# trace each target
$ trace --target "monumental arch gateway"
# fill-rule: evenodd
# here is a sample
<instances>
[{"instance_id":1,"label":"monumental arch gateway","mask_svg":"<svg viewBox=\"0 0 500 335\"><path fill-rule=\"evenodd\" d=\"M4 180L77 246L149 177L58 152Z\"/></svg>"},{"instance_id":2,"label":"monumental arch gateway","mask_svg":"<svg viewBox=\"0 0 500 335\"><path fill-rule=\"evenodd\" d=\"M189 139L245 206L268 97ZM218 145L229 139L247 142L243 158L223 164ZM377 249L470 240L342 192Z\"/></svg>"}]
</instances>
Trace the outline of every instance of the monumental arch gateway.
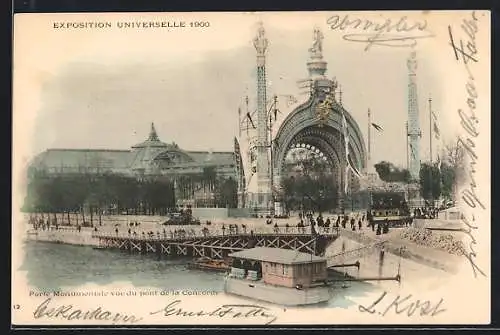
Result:
<instances>
[{"instance_id":1,"label":"monumental arch gateway","mask_svg":"<svg viewBox=\"0 0 500 335\"><path fill-rule=\"evenodd\" d=\"M266 55L268 43L262 23L253 42L257 53L257 95L256 110L254 114L240 112L240 123L249 122L253 125L240 132L236 145L240 161L238 190L239 196L239 206L253 209L260 215L279 215L283 212L282 191L282 182L284 175L285 158L288 152L294 148L305 148L317 153L331 166L337 186L339 203L337 205L342 211L344 199L353 191L353 185L359 186L359 178L365 173L367 164L366 152L364 140L358 124L342 104L342 98L337 81L326 77L327 63L323 58L323 35L319 29L315 29L312 46L309 50L307 66L309 77L306 81L310 92L300 100L294 98L294 103L286 109L280 108L280 118L270 107L267 99L266 66Z\"/></svg>"}]
</instances>

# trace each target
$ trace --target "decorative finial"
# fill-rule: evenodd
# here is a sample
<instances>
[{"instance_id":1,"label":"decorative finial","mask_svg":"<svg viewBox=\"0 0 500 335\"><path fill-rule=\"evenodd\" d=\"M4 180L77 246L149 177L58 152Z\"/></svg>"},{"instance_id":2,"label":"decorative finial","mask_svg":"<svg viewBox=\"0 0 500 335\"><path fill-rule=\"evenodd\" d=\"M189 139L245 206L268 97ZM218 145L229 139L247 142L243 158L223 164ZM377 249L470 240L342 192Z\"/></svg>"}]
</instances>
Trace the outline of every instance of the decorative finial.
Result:
<instances>
[{"instance_id":1,"label":"decorative finial","mask_svg":"<svg viewBox=\"0 0 500 335\"><path fill-rule=\"evenodd\" d=\"M322 42L324 38L324 36L318 27L314 27L313 38L313 42L312 46L309 50L311 55L311 58L322 58Z\"/></svg>"},{"instance_id":2,"label":"decorative finial","mask_svg":"<svg viewBox=\"0 0 500 335\"><path fill-rule=\"evenodd\" d=\"M324 36L318 27L315 27L313 33L313 41L312 46L309 50L310 56L309 60L307 63L308 70L311 78L313 80L324 77L325 73L327 69L327 63L323 59L322 51L323 49L322 45Z\"/></svg>"},{"instance_id":3,"label":"decorative finial","mask_svg":"<svg viewBox=\"0 0 500 335\"><path fill-rule=\"evenodd\" d=\"M151 128L150 133L148 139L150 141L159 141L159 139L157 133L155 129L155 128L153 121L151 124Z\"/></svg>"},{"instance_id":4,"label":"decorative finial","mask_svg":"<svg viewBox=\"0 0 500 335\"><path fill-rule=\"evenodd\" d=\"M268 46L268 41L266 37L265 36L265 30L262 21L260 21L257 35L254 39L253 43L256 50L258 56L264 56Z\"/></svg>"},{"instance_id":5,"label":"decorative finial","mask_svg":"<svg viewBox=\"0 0 500 335\"><path fill-rule=\"evenodd\" d=\"M416 73L417 65L416 52L414 51L412 51L410 55L410 57L407 62L407 66L410 73L410 74L414 74Z\"/></svg>"}]
</instances>

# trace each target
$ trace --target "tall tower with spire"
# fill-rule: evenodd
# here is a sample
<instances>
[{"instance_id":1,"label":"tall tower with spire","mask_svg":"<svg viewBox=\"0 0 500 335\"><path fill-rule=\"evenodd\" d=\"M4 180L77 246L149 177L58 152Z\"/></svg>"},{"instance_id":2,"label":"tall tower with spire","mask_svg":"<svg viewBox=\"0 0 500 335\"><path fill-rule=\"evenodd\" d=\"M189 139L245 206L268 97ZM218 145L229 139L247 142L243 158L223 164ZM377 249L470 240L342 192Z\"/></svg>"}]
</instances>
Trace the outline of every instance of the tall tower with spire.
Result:
<instances>
[{"instance_id":1,"label":"tall tower with spire","mask_svg":"<svg viewBox=\"0 0 500 335\"><path fill-rule=\"evenodd\" d=\"M257 206L260 211L269 211L272 207L272 197L270 183L270 163L269 150L266 100L267 102L266 91L267 84L266 81L266 53L268 46L268 40L265 35L265 30L262 23L260 21L257 35L254 40L253 43L257 53L257 130Z\"/></svg>"},{"instance_id":2,"label":"tall tower with spire","mask_svg":"<svg viewBox=\"0 0 500 335\"><path fill-rule=\"evenodd\" d=\"M417 73L416 75L417 65L416 52L413 50L407 63L409 73L408 94L408 133L407 135L409 139L409 170L412 180L416 181L419 179L420 167L420 153L419 155L421 132L419 122L419 114L417 88Z\"/></svg>"}]
</instances>

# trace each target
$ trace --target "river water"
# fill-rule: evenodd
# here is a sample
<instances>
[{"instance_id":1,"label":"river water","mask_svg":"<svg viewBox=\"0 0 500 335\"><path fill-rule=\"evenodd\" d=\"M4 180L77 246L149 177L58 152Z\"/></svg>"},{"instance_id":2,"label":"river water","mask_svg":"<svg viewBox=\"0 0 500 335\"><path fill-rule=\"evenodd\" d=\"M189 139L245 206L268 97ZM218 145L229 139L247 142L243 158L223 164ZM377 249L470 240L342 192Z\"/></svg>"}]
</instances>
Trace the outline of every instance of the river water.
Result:
<instances>
[{"instance_id":1,"label":"river water","mask_svg":"<svg viewBox=\"0 0 500 335\"><path fill-rule=\"evenodd\" d=\"M19 270L26 271L28 283L31 287L42 291L65 290L82 285L92 284L99 285L109 285L115 282L128 282L137 287L147 287L163 290L175 290L190 289L223 292L224 274L187 269L186 264L190 259L183 258L168 259L164 257L160 259L152 255L129 254L120 251L108 250L100 250L87 247L38 242L24 242L24 261ZM368 294L377 288L373 284L358 282L338 282L333 285L331 294L335 297L329 301L328 306L334 307L347 308L355 304L352 299Z\"/></svg>"}]
</instances>

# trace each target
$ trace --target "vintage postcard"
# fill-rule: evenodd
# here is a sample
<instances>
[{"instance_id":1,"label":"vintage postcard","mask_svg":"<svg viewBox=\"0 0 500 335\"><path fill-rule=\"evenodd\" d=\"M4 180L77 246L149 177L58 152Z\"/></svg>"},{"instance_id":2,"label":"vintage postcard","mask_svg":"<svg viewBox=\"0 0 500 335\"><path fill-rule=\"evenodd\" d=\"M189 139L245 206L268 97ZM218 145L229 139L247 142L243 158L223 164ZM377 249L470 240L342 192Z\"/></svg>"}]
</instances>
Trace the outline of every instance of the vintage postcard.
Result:
<instances>
[{"instance_id":1,"label":"vintage postcard","mask_svg":"<svg viewBox=\"0 0 500 335\"><path fill-rule=\"evenodd\" d=\"M176 326L233 325L472 324L490 323L490 12L478 11L445 11L150 13L20 14L14 16L13 109L12 324L17 326L64 325Z\"/></svg>"}]
</instances>

